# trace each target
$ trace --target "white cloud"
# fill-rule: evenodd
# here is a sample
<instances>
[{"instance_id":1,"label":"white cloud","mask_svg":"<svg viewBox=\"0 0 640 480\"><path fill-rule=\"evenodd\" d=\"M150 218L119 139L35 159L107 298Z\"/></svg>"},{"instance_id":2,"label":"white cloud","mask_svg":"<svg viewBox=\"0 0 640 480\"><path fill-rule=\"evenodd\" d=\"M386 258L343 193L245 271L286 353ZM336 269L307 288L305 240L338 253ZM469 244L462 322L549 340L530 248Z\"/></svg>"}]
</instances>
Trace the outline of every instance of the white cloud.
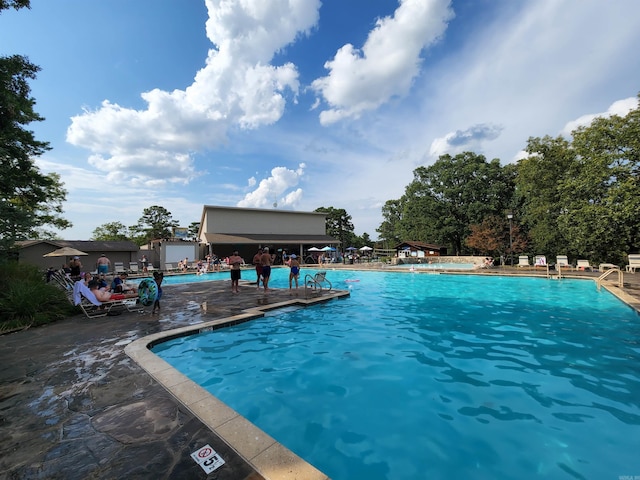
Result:
<instances>
[{"instance_id":1,"label":"white cloud","mask_svg":"<svg viewBox=\"0 0 640 480\"><path fill-rule=\"evenodd\" d=\"M279 207L295 207L299 204L302 197L302 190L299 188L293 191L287 192L290 189L298 185L303 175L306 166L303 162L295 171L284 167L276 167L271 170L271 176L260 181L258 187L253 191L247 194L244 199L237 203L237 207L243 207L247 208L251 207L258 208L271 207L274 203Z\"/></svg>"},{"instance_id":2,"label":"white cloud","mask_svg":"<svg viewBox=\"0 0 640 480\"><path fill-rule=\"evenodd\" d=\"M600 113L582 115L578 118L567 123L560 133L564 136L569 137L574 130L582 126L588 126L594 119L599 117L606 118L610 117L614 115L624 117L632 110L638 108L638 99L635 97L631 97L617 101L610 105L608 109L604 112Z\"/></svg>"},{"instance_id":3,"label":"white cloud","mask_svg":"<svg viewBox=\"0 0 640 480\"><path fill-rule=\"evenodd\" d=\"M330 108L320 113L320 122L325 125L350 117L358 118L363 112L373 110L396 96L406 95L420 70L420 54L422 50L439 39L445 30L448 22L453 16L449 0L401 0L399 6L392 17L377 19L376 26L370 33L361 51L350 44L346 44L338 50L333 60L326 62L324 67L330 71L328 76L317 79L312 83L312 87L329 104Z\"/></svg>"},{"instance_id":4,"label":"white cloud","mask_svg":"<svg viewBox=\"0 0 640 480\"><path fill-rule=\"evenodd\" d=\"M465 130L452 132L443 137L437 138L432 142L429 154L435 158L445 154L455 155L465 151L472 151L480 154L483 150L482 146L484 142L494 140L499 137L503 127L492 125L475 125Z\"/></svg>"},{"instance_id":5,"label":"white cloud","mask_svg":"<svg viewBox=\"0 0 640 480\"><path fill-rule=\"evenodd\" d=\"M428 140L425 150L429 152L434 139L442 139L452 132L467 129L469 125L494 124L504 126L500 137L483 145L487 158L499 158L505 162L513 161L531 136L553 135L564 127L567 121L595 108L636 92L638 64L629 60L637 57L636 46L640 41L638 17L629 13L638 7L633 1L610 2L605 4L596 0L585 0L576 4L551 0L541 0L534 3L513 3L509 8L495 9L495 15L467 35L459 50L453 51L439 62L430 64L414 89L416 98L421 100L419 117L413 119L413 127L405 120L408 136Z\"/></svg>"},{"instance_id":6,"label":"white cloud","mask_svg":"<svg viewBox=\"0 0 640 480\"><path fill-rule=\"evenodd\" d=\"M156 89L140 94L148 106L144 111L120 106L105 100L99 109L73 117L67 132L67 142L93 152L90 163L108 174L109 181L151 186L169 183L186 183L196 175L193 159L194 152L210 149L223 143L230 128L250 129L276 122L283 114L287 92L297 96L299 85L297 68L291 63L275 66L269 64L274 54L312 28L318 20L319 0L206 0L209 17L206 27L208 37L214 46L209 52L205 67L196 74L193 84L184 90L164 91Z\"/></svg>"}]
</instances>

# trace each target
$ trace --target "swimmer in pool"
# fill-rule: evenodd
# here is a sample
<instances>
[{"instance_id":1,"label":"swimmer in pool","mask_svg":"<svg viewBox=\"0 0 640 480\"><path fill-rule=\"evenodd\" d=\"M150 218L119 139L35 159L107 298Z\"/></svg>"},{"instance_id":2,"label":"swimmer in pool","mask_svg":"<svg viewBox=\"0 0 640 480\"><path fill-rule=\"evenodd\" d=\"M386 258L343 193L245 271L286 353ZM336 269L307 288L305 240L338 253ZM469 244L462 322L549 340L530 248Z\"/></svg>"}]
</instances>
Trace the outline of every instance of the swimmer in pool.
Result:
<instances>
[{"instance_id":1,"label":"swimmer in pool","mask_svg":"<svg viewBox=\"0 0 640 480\"><path fill-rule=\"evenodd\" d=\"M295 288L298 289L298 280L300 272L300 264L295 254L291 254L289 262L290 269L289 282L289 288L292 289L292 281L295 280Z\"/></svg>"}]
</instances>

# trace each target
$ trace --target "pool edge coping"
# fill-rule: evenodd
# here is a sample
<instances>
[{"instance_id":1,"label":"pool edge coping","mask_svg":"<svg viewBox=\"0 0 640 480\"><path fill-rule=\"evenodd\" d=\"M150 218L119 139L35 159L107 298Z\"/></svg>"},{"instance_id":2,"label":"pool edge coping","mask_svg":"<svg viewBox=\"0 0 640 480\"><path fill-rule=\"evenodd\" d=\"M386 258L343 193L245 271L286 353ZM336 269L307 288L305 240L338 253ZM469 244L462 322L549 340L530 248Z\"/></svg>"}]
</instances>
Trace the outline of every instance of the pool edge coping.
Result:
<instances>
[{"instance_id":1,"label":"pool edge coping","mask_svg":"<svg viewBox=\"0 0 640 480\"><path fill-rule=\"evenodd\" d=\"M303 478L307 480L329 480L328 476L281 444L230 407L162 359L150 350L153 346L175 338L217 329L263 317L269 311L291 306L308 306L351 295L348 291L336 290L307 299L292 299L268 305L245 309L240 314L155 333L133 341L125 347L124 352L187 409L267 480L291 480Z\"/></svg>"}]
</instances>

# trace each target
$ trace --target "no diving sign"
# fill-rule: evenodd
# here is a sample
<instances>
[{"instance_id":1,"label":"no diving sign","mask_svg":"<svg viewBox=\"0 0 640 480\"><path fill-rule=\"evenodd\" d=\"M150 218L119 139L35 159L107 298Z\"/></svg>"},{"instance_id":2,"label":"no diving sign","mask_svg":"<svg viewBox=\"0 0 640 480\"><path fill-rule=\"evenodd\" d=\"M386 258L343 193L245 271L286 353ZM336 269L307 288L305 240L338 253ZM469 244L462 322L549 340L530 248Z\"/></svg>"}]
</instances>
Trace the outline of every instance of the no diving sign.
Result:
<instances>
[{"instance_id":1,"label":"no diving sign","mask_svg":"<svg viewBox=\"0 0 640 480\"><path fill-rule=\"evenodd\" d=\"M191 454L191 457L202 467L206 474L213 472L221 466L226 462L207 444Z\"/></svg>"}]
</instances>

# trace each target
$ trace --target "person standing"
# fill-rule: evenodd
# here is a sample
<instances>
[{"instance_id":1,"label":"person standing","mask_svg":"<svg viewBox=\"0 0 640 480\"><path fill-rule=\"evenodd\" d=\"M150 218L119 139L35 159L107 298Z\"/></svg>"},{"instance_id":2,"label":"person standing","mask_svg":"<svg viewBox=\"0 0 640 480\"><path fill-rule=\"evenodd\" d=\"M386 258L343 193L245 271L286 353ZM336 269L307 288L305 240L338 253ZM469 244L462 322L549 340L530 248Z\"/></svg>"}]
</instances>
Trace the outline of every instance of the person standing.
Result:
<instances>
[{"instance_id":1,"label":"person standing","mask_svg":"<svg viewBox=\"0 0 640 480\"><path fill-rule=\"evenodd\" d=\"M244 260L238 255L238 251L234 251L232 255L229 258L229 262L231 279L232 289L232 293L239 293L239 281L241 277L241 272L240 267Z\"/></svg>"},{"instance_id":2,"label":"person standing","mask_svg":"<svg viewBox=\"0 0 640 480\"><path fill-rule=\"evenodd\" d=\"M262 253L263 253L261 248L258 248L257 252L254 256L253 258L253 262L252 262L255 267L256 272L257 276L257 289L261 288L260 287L260 281L262 274L262 263L261 259Z\"/></svg>"},{"instance_id":3,"label":"person standing","mask_svg":"<svg viewBox=\"0 0 640 480\"><path fill-rule=\"evenodd\" d=\"M262 274L263 281L263 285L265 292L268 291L268 286L271 269L272 262L272 258L269 252L269 248L265 247L261 256Z\"/></svg>"},{"instance_id":4,"label":"person standing","mask_svg":"<svg viewBox=\"0 0 640 480\"><path fill-rule=\"evenodd\" d=\"M154 280L158 287L157 297L154 303L152 310L152 314L155 314L156 312L160 313L160 300L162 297L163 291L161 285L163 281L164 277L163 272L154 271L153 274Z\"/></svg>"},{"instance_id":5,"label":"person standing","mask_svg":"<svg viewBox=\"0 0 640 480\"><path fill-rule=\"evenodd\" d=\"M148 260L146 256L146 255L143 254L141 259L140 260L142 267L143 274L144 273L148 273Z\"/></svg>"},{"instance_id":6,"label":"person standing","mask_svg":"<svg viewBox=\"0 0 640 480\"><path fill-rule=\"evenodd\" d=\"M98 259L96 263L97 264L97 268L98 274L105 274L105 275L109 272L111 263L104 253L98 258Z\"/></svg>"},{"instance_id":7,"label":"person standing","mask_svg":"<svg viewBox=\"0 0 640 480\"><path fill-rule=\"evenodd\" d=\"M69 264L70 270L70 277L75 281L79 280L81 275L82 264L79 257L78 256L74 256L72 260L71 260Z\"/></svg>"},{"instance_id":8,"label":"person standing","mask_svg":"<svg viewBox=\"0 0 640 480\"><path fill-rule=\"evenodd\" d=\"M300 264L295 254L291 254L289 261L290 272L289 279L289 288L292 289L292 281L295 281L295 288L298 289L298 280L300 272Z\"/></svg>"}]
</instances>

